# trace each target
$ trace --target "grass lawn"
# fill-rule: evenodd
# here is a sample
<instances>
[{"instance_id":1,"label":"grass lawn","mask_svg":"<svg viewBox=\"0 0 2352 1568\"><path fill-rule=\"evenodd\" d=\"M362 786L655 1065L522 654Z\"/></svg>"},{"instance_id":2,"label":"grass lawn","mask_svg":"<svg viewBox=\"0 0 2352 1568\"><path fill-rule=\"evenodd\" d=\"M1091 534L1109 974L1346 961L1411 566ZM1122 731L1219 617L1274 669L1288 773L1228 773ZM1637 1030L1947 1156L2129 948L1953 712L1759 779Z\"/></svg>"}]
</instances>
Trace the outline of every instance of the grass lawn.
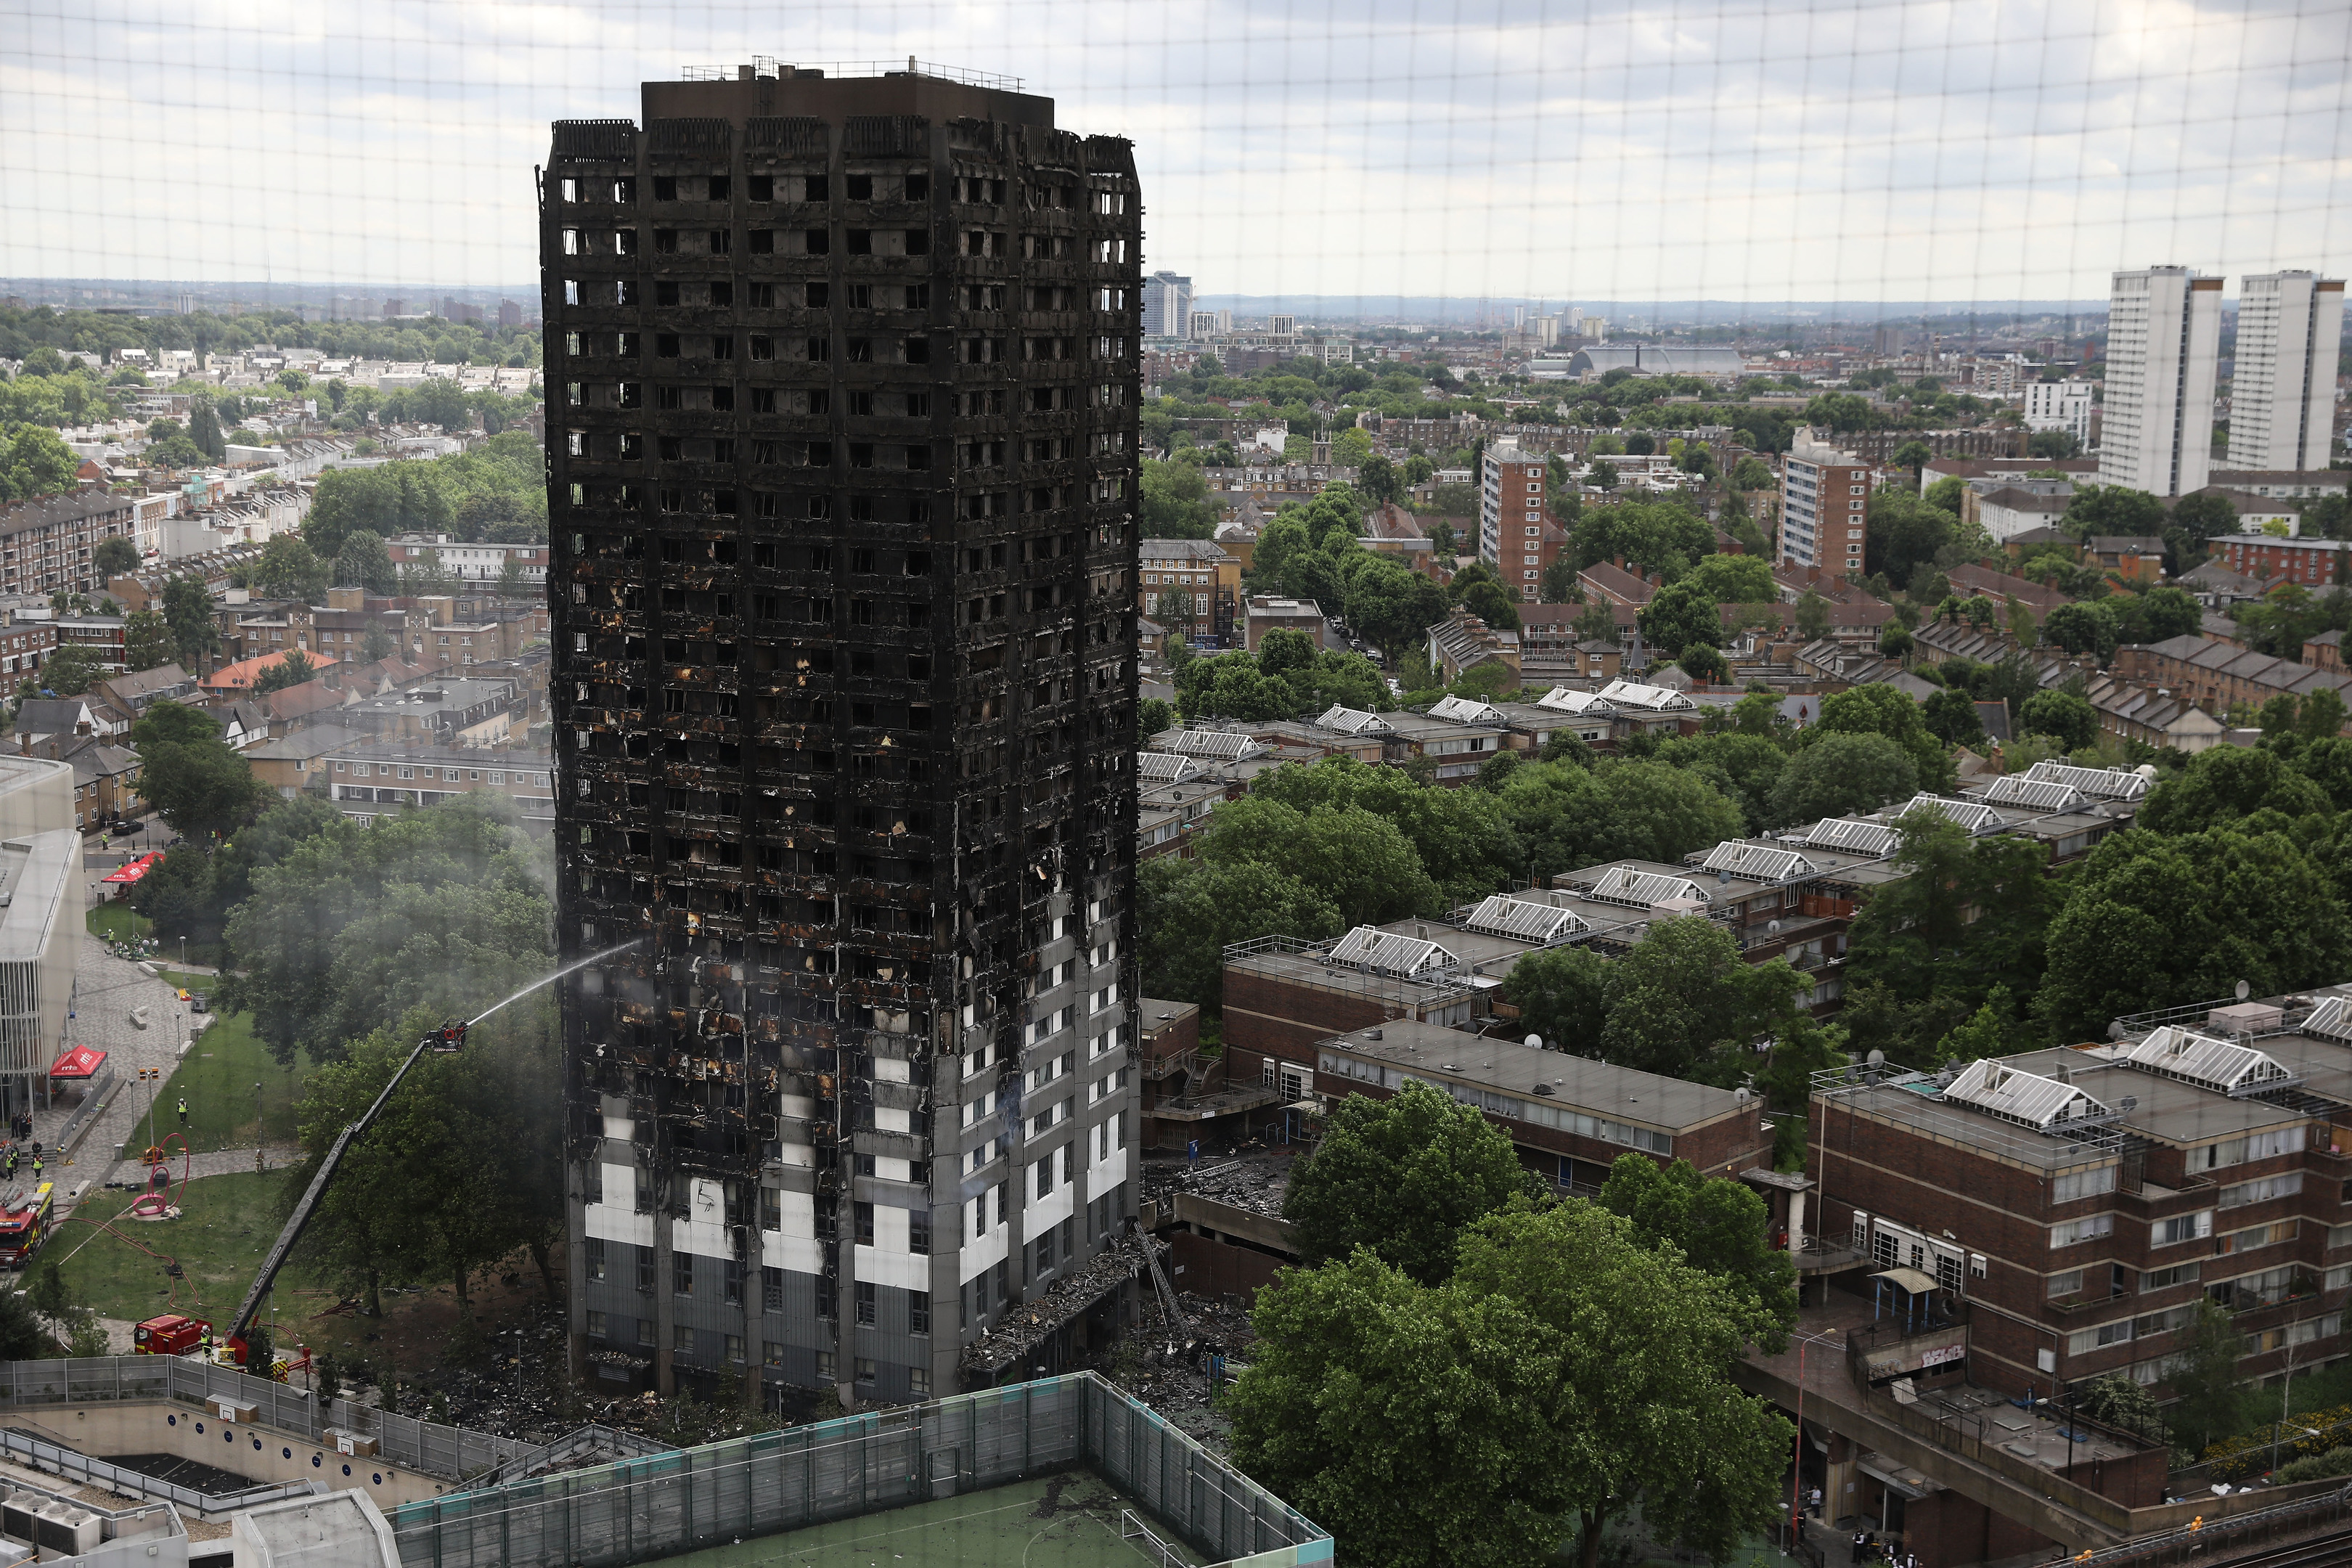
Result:
<instances>
[{"instance_id":1,"label":"grass lawn","mask_svg":"<svg viewBox=\"0 0 2352 1568\"><path fill-rule=\"evenodd\" d=\"M110 901L91 907L85 915L88 931L111 941L126 941L152 934L152 922L123 904Z\"/></svg>"},{"instance_id":2,"label":"grass lawn","mask_svg":"<svg viewBox=\"0 0 2352 1568\"><path fill-rule=\"evenodd\" d=\"M68 1222L45 1246L43 1256L57 1258L76 1299L107 1316L136 1321L172 1310L211 1319L220 1327L236 1310L276 1236L280 1173L224 1174L193 1181L186 1186L184 1215L176 1220L150 1224L111 1217L129 1206L130 1194L100 1193L81 1211L86 1217L109 1219L115 1229L158 1253L176 1257L187 1277L175 1282L165 1278L162 1260L87 1224ZM167 1288L177 1283L176 1302Z\"/></svg>"},{"instance_id":3,"label":"grass lawn","mask_svg":"<svg viewBox=\"0 0 2352 1568\"><path fill-rule=\"evenodd\" d=\"M257 1082L262 1084L259 1116L266 1142L281 1145L296 1142L295 1105L299 1097L306 1061L299 1057L292 1071L278 1064L252 1031L248 1014L211 1015L218 1020L203 1032L155 1097L154 1128L158 1136L177 1128L176 1102L184 1094L189 1102L188 1140L199 1152L255 1143ZM217 991L218 980L212 976L180 974L165 970L166 982L208 992ZM142 1117L138 1136L143 1140L146 1124Z\"/></svg>"}]
</instances>

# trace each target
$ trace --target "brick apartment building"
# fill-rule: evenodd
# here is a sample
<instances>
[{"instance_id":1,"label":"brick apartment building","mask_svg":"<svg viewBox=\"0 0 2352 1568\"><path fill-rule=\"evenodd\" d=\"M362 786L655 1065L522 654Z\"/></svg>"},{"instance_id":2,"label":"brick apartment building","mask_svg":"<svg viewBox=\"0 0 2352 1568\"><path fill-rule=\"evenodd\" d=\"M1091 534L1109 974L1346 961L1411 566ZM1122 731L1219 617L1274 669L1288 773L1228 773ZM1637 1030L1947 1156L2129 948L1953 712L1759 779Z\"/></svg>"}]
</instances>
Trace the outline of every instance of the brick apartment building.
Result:
<instances>
[{"instance_id":1,"label":"brick apartment building","mask_svg":"<svg viewBox=\"0 0 2352 1568\"><path fill-rule=\"evenodd\" d=\"M1545 528L1559 531L1547 504L1548 464L1544 457L1524 453L1515 442L1507 438L1491 444L1483 453L1481 473L1479 556L1496 570L1502 582L1528 601L1536 599L1543 562L1528 564L1523 558L1530 554L1541 556Z\"/></svg>"},{"instance_id":2,"label":"brick apartment building","mask_svg":"<svg viewBox=\"0 0 2352 1568\"><path fill-rule=\"evenodd\" d=\"M1790 564L1858 576L1863 573L1867 498L1878 481L1878 468L1856 452L1822 439L1811 426L1801 427L1781 468L1780 557Z\"/></svg>"},{"instance_id":3,"label":"brick apartment building","mask_svg":"<svg viewBox=\"0 0 2352 1568\"><path fill-rule=\"evenodd\" d=\"M1243 563L1212 541L1145 539L1139 545L1138 612L1169 626L1176 624L1168 612L1167 598L1179 591L1188 595L1192 612L1185 624L1193 635L1210 634L1222 640L1232 637L1238 613Z\"/></svg>"},{"instance_id":4,"label":"brick apartment building","mask_svg":"<svg viewBox=\"0 0 2352 1568\"><path fill-rule=\"evenodd\" d=\"M1963 1311L1969 1381L2010 1394L2117 1373L2157 1384L2200 1299L2229 1306L2249 1340L2246 1376L2311 1366L2343 1354L2342 1310L2352 1279L2352 1231L2343 1202L2352 1169L2352 986L2212 1010L2157 1026L2145 1019L2117 1042L1982 1060L1941 1076L1862 1073L1818 1086L1810 1109L1821 1243L1854 1248L1860 1268L1916 1268Z\"/></svg>"},{"instance_id":5,"label":"brick apartment building","mask_svg":"<svg viewBox=\"0 0 2352 1568\"><path fill-rule=\"evenodd\" d=\"M2352 709L2352 674L2277 658L2190 633L2154 644L2132 646L2119 650L2112 670L2117 677L2196 702L2210 713L2224 715L2240 704L2254 710L2279 694L2300 696L2320 689L2335 689Z\"/></svg>"},{"instance_id":6,"label":"brick apartment building","mask_svg":"<svg viewBox=\"0 0 2352 1568\"><path fill-rule=\"evenodd\" d=\"M2212 541L2216 554L2233 571L2267 580L2277 578L2313 590L2352 582L2352 544L2343 541L2315 538L2279 538L2259 533L2230 535Z\"/></svg>"}]
</instances>

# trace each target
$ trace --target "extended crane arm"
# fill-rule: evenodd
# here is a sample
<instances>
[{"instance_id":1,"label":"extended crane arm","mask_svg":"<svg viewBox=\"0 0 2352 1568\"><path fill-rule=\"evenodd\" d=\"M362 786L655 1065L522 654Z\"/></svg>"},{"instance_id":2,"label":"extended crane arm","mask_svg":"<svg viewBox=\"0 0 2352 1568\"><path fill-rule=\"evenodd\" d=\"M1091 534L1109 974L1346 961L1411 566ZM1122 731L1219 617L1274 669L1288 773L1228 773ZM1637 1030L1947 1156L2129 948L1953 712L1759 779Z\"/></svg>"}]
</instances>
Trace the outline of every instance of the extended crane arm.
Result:
<instances>
[{"instance_id":1,"label":"extended crane arm","mask_svg":"<svg viewBox=\"0 0 2352 1568\"><path fill-rule=\"evenodd\" d=\"M243 1361L246 1336L275 1278L316 1211L319 1203L349 1146L373 1123L406 1075L424 1053L440 1044L444 1037L437 1032L417 1044L364 1113L340 1131L267 1257L237 1313L226 1335L235 1354Z\"/></svg>"},{"instance_id":2,"label":"extended crane arm","mask_svg":"<svg viewBox=\"0 0 2352 1568\"><path fill-rule=\"evenodd\" d=\"M449 1055L461 1049L470 1028L509 1005L579 970L633 948L646 939L638 938L573 963L524 987L464 1023L450 1023L425 1037L394 1072L363 1115L344 1128L333 1142L264 1261L226 1335L232 1353L241 1365L247 1353L246 1336L276 1276L313 1215L320 1199L348 1148L372 1124L420 1057L428 1051Z\"/></svg>"}]
</instances>

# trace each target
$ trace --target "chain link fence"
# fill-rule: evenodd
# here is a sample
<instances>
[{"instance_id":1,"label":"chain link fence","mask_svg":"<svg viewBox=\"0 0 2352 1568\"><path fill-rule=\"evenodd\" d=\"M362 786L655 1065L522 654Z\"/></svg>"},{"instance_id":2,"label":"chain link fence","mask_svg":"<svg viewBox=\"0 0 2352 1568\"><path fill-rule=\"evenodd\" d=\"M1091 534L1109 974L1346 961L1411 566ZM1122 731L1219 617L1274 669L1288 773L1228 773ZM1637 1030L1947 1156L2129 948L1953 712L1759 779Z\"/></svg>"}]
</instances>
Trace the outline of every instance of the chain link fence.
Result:
<instances>
[{"instance_id":1,"label":"chain link fence","mask_svg":"<svg viewBox=\"0 0 2352 1568\"><path fill-rule=\"evenodd\" d=\"M1215 1563L1271 1555L1281 1563L1328 1561L1329 1538L1307 1521L1090 1372L970 1394L404 1505L390 1516L404 1562L451 1568L517 1564L625 1564L990 1488L1057 1470L1085 1467L1126 1491L1173 1532Z\"/></svg>"}]
</instances>

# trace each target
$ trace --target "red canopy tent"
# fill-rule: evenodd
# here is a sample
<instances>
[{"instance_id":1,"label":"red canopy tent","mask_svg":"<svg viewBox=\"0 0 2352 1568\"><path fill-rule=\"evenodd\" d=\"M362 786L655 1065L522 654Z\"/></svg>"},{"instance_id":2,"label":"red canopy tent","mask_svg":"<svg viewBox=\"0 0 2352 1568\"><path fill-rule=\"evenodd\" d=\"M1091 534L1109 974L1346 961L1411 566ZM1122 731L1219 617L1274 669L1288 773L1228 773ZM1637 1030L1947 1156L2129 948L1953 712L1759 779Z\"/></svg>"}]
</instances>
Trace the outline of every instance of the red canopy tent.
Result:
<instances>
[{"instance_id":1,"label":"red canopy tent","mask_svg":"<svg viewBox=\"0 0 2352 1568\"><path fill-rule=\"evenodd\" d=\"M109 1052L84 1045L73 1047L56 1060L48 1070L47 1076L53 1079L87 1079L92 1078L108 1056Z\"/></svg>"},{"instance_id":2,"label":"red canopy tent","mask_svg":"<svg viewBox=\"0 0 2352 1568\"><path fill-rule=\"evenodd\" d=\"M103 883L131 884L139 881L163 856L161 851L150 853L125 864L100 879Z\"/></svg>"}]
</instances>

